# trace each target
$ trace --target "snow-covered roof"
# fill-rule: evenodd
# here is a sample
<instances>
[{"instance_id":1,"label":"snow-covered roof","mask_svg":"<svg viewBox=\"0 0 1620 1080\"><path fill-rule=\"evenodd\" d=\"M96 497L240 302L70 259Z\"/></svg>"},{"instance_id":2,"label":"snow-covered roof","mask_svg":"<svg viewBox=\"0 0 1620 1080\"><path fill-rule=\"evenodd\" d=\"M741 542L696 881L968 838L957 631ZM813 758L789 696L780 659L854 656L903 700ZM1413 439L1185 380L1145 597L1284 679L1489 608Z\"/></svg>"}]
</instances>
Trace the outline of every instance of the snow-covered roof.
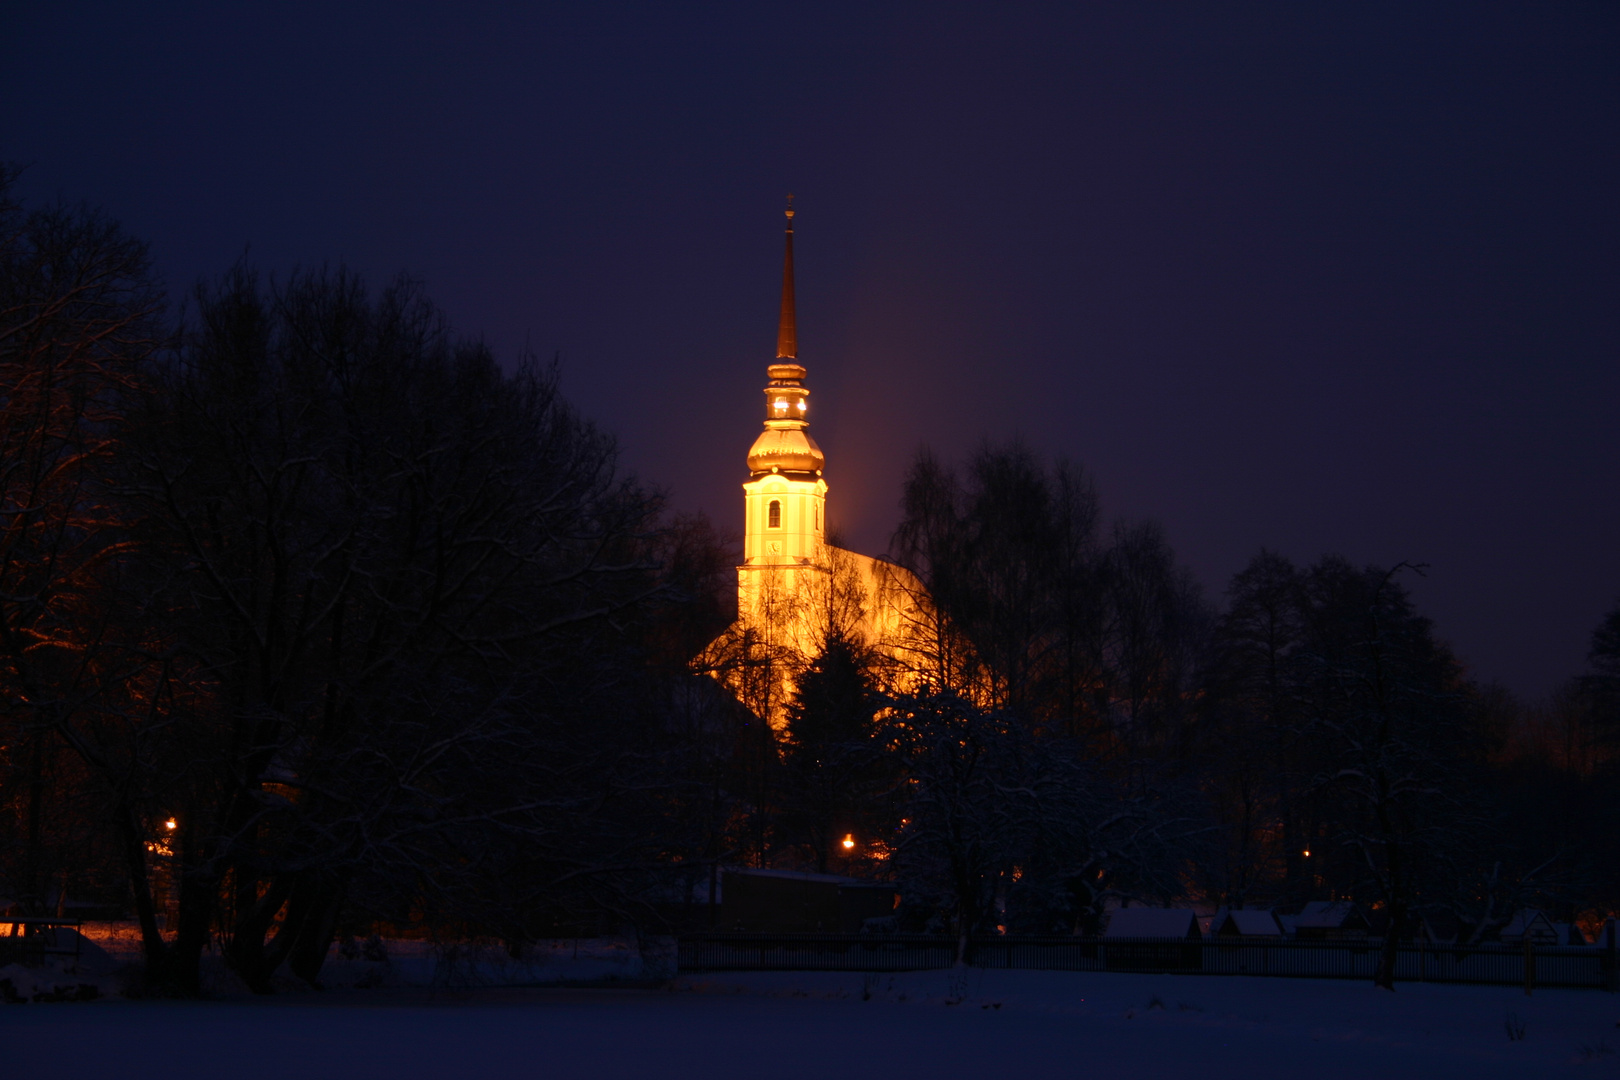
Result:
<instances>
[{"instance_id":1,"label":"snow-covered roof","mask_svg":"<svg viewBox=\"0 0 1620 1080\"><path fill-rule=\"evenodd\" d=\"M1314 901L1306 904L1299 914L1294 918L1294 928L1299 929L1339 929L1354 915L1360 915L1352 901Z\"/></svg>"},{"instance_id":2,"label":"snow-covered roof","mask_svg":"<svg viewBox=\"0 0 1620 1080\"><path fill-rule=\"evenodd\" d=\"M1538 909L1520 909L1501 930L1499 936L1504 941L1511 940L1522 940L1527 930L1533 939L1554 940L1562 941L1567 939L1559 935L1552 922Z\"/></svg>"},{"instance_id":3,"label":"snow-covered roof","mask_svg":"<svg viewBox=\"0 0 1620 1080\"><path fill-rule=\"evenodd\" d=\"M1590 944L1585 934L1578 925L1571 923L1552 923L1560 944L1576 946L1584 946Z\"/></svg>"},{"instance_id":4,"label":"snow-covered roof","mask_svg":"<svg viewBox=\"0 0 1620 1080\"><path fill-rule=\"evenodd\" d=\"M1243 936L1283 936L1283 929L1270 909L1242 909L1227 911L1216 919L1212 934L1235 934Z\"/></svg>"},{"instance_id":5,"label":"snow-covered roof","mask_svg":"<svg viewBox=\"0 0 1620 1080\"><path fill-rule=\"evenodd\" d=\"M1154 937L1179 939L1200 936L1196 912L1191 909L1121 908L1112 914L1103 937Z\"/></svg>"}]
</instances>

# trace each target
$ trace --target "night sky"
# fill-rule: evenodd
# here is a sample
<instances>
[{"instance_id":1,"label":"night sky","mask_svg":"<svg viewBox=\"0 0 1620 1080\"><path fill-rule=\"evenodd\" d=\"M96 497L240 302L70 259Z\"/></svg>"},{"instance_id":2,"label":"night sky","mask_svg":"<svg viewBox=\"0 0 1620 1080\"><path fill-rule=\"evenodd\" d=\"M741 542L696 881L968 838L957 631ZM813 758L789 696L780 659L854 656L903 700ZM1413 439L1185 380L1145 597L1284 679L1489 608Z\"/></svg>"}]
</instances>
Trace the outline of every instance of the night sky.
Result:
<instances>
[{"instance_id":1,"label":"night sky","mask_svg":"<svg viewBox=\"0 0 1620 1080\"><path fill-rule=\"evenodd\" d=\"M1307 562L1330 550L1360 561L1430 563L1415 595L1478 677L1538 696L1583 667L1589 632L1620 591L1620 3L1303 4L1266 4L299 4L13 3L0 16L0 157L25 164L24 196L92 201L147 239L175 296L243 255L269 271L341 260L379 282L402 270L421 277L461 331L484 335L501 354L560 355L567 394L622 442L625 463L688 508L740 530L744 455L759 426L764 367L773 358L784 193L796 193L800 357L811 373L813 432L829 456L830 521L857 550L881 553L896 522L901 473L921 444L958 459L988 436L1080 462L1095 473L1109 516L1156 517L1213 598L1262 545Z\"/></svg>"}]
</instances>

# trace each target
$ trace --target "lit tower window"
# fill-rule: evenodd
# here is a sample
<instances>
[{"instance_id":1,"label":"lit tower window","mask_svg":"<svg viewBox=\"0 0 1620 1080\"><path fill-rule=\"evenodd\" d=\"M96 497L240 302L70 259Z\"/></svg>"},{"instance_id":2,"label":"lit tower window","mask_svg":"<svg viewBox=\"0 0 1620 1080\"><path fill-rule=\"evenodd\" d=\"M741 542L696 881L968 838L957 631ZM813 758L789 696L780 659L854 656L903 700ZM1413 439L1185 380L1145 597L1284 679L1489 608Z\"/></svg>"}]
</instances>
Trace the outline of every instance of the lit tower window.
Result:
<instances>
[{"instance_id":1,"label":"lit tower window","mask_svg":"<svg viewBox=\"0 0 1620 1080\"><path fill-rule=\"evenodd\" d=\"M767 527L775 529L781 527L781 502L774 500L768 504L767 513Z\"/></svg>"},{"instance_id":2,"label":"lit tower window","mask_svg":"<svg viewBox=\"0 0 1620 1080\"><path fill-rule=\"evenodd\" d=\"M807 420L809 390L801 384L805 369L795 364L772 365L770 376L772 384L766 388L767 402L766 421L795 421L802 422Z\"/></svg>"}]
</instances>

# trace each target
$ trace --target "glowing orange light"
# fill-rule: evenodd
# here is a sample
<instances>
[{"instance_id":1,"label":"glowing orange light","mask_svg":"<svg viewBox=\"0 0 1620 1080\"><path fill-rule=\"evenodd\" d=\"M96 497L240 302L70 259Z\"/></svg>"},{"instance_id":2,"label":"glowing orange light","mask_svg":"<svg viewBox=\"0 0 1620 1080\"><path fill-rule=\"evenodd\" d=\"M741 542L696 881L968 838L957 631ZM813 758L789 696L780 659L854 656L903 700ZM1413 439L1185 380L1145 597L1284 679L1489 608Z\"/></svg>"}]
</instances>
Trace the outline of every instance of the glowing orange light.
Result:
<instances>
[{"instance_id":1,"label":"glowing orange light","mask_svg":"<svg viewBox=\"0 0 1620 1080\"><path fill-rule=\"evenodd\" d=\"M786 412L788 405L786 398L779 398L774 401L774 407L777 412Z\"/></svg>"},{"instance_id":2,"label":"glowing orange light","mask_svg":"<svg viewBox=\"0 0 1620 1080\"><path fill-rule=\"evenodd\" d=\"M842 843L842 847L847 850L853 849L855 846L855 841L853 838L852 834L847 834Z\"/></svg>"},{"instance_id":3,"label":"glowing orange light","mask_svg":"<svg viewBox=\"0 0 1620 1080\"><path fill-rule=\"evenodd\" d=\"M165 828L169 830L173 830L177 828L177 823L176 819L171 817L165 821Z\"/></svg>"},{"instance_id":4,"label":"glowing orange light","mask_svg":"<svg viewBox=\"0 0 1620 1080\"><path fill-rule=\"evenodd\" d=\"M1307 849L1303 851L1303 857L1310 857L1311 852Z\"/></svg>"}]
</instances>

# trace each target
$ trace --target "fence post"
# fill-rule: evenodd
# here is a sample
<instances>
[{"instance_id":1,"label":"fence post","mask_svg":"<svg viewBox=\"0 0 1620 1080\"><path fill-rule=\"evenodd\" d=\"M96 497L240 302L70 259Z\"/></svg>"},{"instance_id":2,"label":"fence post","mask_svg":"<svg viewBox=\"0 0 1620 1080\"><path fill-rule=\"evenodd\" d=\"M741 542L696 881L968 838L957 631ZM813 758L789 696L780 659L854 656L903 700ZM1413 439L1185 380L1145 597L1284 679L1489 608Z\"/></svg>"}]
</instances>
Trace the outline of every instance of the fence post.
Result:
<instances>
[{"instance_id":1,"label":"fence post","mask_svg":"<svg viewBox=\"0 0 1620 1080\"><path fill-rule=\"evenodd\" d=\"M1617 952L1617 928L1616 920L1612 918L1606 921L1604 929L1604 952L1600 962L1603 970L1603 979L1606 991L1613 993L1620 989L1620 956Z\"/></svg>"},{"instance_id":2,"label":"fence post","mask_svg":"<svg viewBox=\"0 0 1620 1080\"><path fill-rule=\"evenodd\" d=\"M1524 990L1527 997L1532 996L1534 980L1534 960L1533 941L1528 920L1525 923L1523 940L1524 946Z\"/></svg>"}]
</instances>

